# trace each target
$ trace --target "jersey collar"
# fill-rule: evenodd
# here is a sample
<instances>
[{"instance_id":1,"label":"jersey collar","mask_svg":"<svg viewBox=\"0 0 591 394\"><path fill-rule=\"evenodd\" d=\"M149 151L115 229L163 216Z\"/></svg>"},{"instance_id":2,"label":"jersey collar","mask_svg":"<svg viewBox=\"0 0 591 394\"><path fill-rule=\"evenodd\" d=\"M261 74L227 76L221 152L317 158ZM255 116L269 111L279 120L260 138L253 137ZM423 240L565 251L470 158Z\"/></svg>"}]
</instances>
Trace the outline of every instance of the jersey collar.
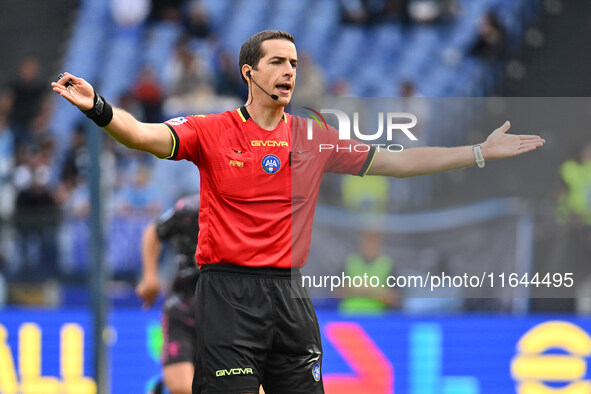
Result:
<instances>
[{"instance_id":1,"label":"jersey collar","mask_svg":"<svg viewBox=\"0 0 591 394\"><path fill-rule=\"evenodd\" d=\"M250 120L250 115L247 110L245 106L243 106L236 110L238 113L243 122L246 122L249 118ZM282 120L287 124L287 118L285 112L284 112L282 116Z\"/></svg>"}]
</instances>

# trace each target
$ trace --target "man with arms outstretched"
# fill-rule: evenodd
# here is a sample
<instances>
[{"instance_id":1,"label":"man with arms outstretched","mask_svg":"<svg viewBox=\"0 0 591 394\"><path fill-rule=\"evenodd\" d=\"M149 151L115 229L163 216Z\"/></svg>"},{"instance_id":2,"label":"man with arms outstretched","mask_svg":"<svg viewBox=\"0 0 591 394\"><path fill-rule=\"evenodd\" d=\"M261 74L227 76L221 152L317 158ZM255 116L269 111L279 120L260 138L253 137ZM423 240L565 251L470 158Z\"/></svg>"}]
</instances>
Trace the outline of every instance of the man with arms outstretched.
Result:
<instances>
[{"instance_id":1,"label":"man with arms outstretched","mask_svg":"<svg viewBox=\"0 0 591 394\"><path fill-rule=\"evenodd\" d=\"M314 132L312 141L306 138L306 120L286 113L283 108L290 102L296 81L297 53L292 35L279 31L263 31L249 38L242 46L239 57L239 66L242 79L249 86L249 101L239 109L218 114L181 117L159 124L140 123L126 112L109 106L86 81L67 73L52 85L54 90L79 108L116 140L128 147L148 152L162 158L190 160L199 167L201 176L201 202L196 260L202 270L196 290L197 352L193 393L256 393L261 382L267 393L324 393L321 371L322 349L318 325L312 304L300 282L291 279L305 263L311 237L311 225L321 177L324 172L401 177L431 174L471 166L478 162L515 156L542 146L544 142L539 136L506 134L510 126L508 122L496 130L480 145L449 148L427 147L409 149L396 153L369 147L361 153L349 148L352 141L340 140L335 129ZM318 151L319 143L342 147L328 151Z\"/></svg>"}]
</instances>

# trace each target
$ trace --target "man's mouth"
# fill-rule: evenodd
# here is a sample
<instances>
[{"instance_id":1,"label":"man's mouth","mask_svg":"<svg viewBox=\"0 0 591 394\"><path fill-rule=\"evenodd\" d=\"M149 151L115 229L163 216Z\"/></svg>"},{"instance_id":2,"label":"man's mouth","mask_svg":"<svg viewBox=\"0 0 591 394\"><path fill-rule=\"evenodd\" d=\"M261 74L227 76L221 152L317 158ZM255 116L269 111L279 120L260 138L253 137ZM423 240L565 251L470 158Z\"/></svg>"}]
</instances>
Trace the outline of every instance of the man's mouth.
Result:
<instances>
[{"instance_id":1,"label":"man's mouth","mask_svg":"<svg viewBox=\"0 0 591 394\"><path fill-rule=\"evenodd\" d=\"M274 86L279 90L279 92L283 95L287 95L290 93L291 89L291 84L285 83L280 83Z\"/></svg>"}]
</instances>

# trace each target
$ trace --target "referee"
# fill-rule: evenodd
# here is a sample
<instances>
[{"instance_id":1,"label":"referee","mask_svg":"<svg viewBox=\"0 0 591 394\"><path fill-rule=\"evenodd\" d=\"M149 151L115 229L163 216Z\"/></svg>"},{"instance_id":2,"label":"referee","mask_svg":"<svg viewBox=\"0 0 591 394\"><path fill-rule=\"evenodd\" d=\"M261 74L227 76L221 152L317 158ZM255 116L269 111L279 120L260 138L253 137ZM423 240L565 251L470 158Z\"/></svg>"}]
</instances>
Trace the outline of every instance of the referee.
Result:
<instances>
[{"instance_id":1,"label":"referee","mask_svg":"<svg viewBox=\"0 0 591 394\"><path fill-rule=\"evenodd\" d=\"M322 348L316 316L306 290L290 277L305 263L311 239L311 226L321 178L324 172L402 177L430 174L475 165L484 166L484 161L519 155L542 146L544 142L539 136L506 134L510 126L507 122L497 129L480 145L449 148L421 147L394 153L368 146L364 149L351 149L351 141L338 139L338 131L315 129L311 140L307 138L307 120L290 115L284 111L294 91L298 59L293 37L282 31L263 31L252 36L242 46L239 57L239 67L242 79L249 86L249 101L239 109L218 114L181 117L159 124L141 123L125 112L110 105L84 80L67 73L52 85L54 91L75 105L116 140L128 147L148 152L162 158L191 161L200 168L201 180L201 202L196 260L202 271L196 289L196 320L197 352L192 393L257 393L261 383L266 393L323 393L322 374ZM319 144L338 146L342 149L318 150Z\"/></svg>"}]
</instances>

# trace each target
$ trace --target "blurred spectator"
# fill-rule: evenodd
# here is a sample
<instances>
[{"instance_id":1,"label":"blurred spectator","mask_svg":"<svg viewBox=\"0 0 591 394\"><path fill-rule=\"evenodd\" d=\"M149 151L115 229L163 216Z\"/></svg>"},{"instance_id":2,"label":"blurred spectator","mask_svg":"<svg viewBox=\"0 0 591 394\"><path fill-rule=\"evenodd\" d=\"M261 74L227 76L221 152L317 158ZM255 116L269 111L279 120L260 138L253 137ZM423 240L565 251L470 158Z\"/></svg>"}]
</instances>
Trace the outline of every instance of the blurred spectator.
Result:
<instances>
[{"instance_id":1,"label":"blurred spectator","mask_svg":"<svg viewBox=\"0 0 591 394\"><path fill-rule=\"evenodd\" d=\"M382 12L381 20L384 22L388 22L399 21L404 25L408 25L410 22L410 18L408 10L409 8L409 0L385 0Z\"/></svg>"},{"instance_id":2,"label":"blurred spectator","mask_svg":"<svg viewBox=\"0 0 591 394\"><path fill-rule=\"evenodd\" d=\"M559 219L563 222L569 222L587 226L591 226L591 144L588 144L581 149L579 160L569 160L562 164L560 171L561 177L566 187L565 191L561 197L559 204Z\"/></svg>"},{"instance_id":3,"label":"blurred spectator","mask_svg":"<svg viewBox=\"0 0 591 394\"><path fill-rule=\"evenodd\" d=\"M238 71L238 64L236 61L235 56L225 51L220 51L217 56L216 61L215 88L218 95L223 96L231 96L238 97L244 100L247 100L248 90L240 78L240 74Z\"/></svg>"},{"instance_id":4,"label":"blurred spectator","mask_svg":"<svg viewBox=\"0 0 591 394\"><path fill-rule=\"evenodd\" d=\"M3 94L0 100L0 114L8 114L8 122L10 127L14 133L16 145L27 143L31 143L33 139L33 130L39 129L43 128L46 123L49 109L47 86L39 79L38 70L38 63L36 59L32 58L27 58L20 64L18 77L8 84L8 88Z\"/></svg>"},{"instance_id":5,"label":"blurred spectator","mask_svg":"<svg viewBox=\"0 0 591 394\"><path fill-rule=\"evenodd\" d=\"M378 22L385 22L400 21L403 25L407 25L412 21L426 24L433 23L448 19L454 16L457 12L457 0L339 0L341 15L341 19L343 23L362 25L372 24Z\"/></svg>"},{"instance_id":6,"label":"blurred spectator","mask_svg":"<svg viewBox=\"0 0 591 394\"><path fill-rule=\"evenodd\" d=\"M119 107L123 109L133 115L137 120L145 121L146 117L143 106L135 95L133 91L126 91L120 95L117 101Z\"/></svg>"},{"instance_id":7,"label":"blurred spectator","mask_svg":"<svg viewBox=\"0 0 591 394\"><path fill-rule=\"evenodd\" d=\"M48 168L52 169L56 167L55 142L55 140L48 133L39 137L36 143L40 150L42 161ZM53 174L53 169L52 171L50 174Z\"/></svg>"},{"instance_id":8,"label":"blurred spectator","mask_svg":"<svg viewBox=\"0 0 591 394\"><path fill-rule=\"evenodd\" d=\"M61 180L70 184L75 184L81 175L88 175L89 158L86 143L85 133L82 124L79 124L71 135L70 145L67 149L64 154L61 171Z\"/></svg>"},{"instance_id":9,"label":"blurred spectator","mask_svg":"<svg viewBox=\"0 0 591 394\"><path fill-rule=\"evenodd\" d=\"M411 19L415 22L426 24L429 24L438 22L453 18L458 13L458 5L456 0L410 0L408 3L408 12Z\"/></svg>"},{"instance_id":10,"label":"blurred spectator","mask_svg":"<svg viewBox=\"0 0 591 394\"><path fill-rule=\"evenodd\" d=\"M84 177L79 177L76 183L64 183L59 186L57 194L60 203L62 218L63 216L62 225L59 230L60 260L60 264L61 272L66 275L79 274L90 268L90 230L88 221L90 212L90 194L88 185Z\"/></svg>"},{"instance_id":11,"label":"blurred spectator","mask_svg":"<svg viewBox=\"0 0 591 394\"><path fill-rule=\"evenodd\" d=\"M450 22L454 20L456 16L461 12L461 6L458 0L440 0L441 8L441 20L445 22Z\"/></svg>"},{"instance_id":12,"label":"blurred spectator","mask_svg":"<svg viewBox=\"0 0 591 394\"><path fill-rule=\"evenodd\" d=\"M70 209L65 209L71 202L72 196L80 183L87 179L89 168L89 156L86 144L86 139L82 123L79 124L74 130L71 136L70 145L66 150L63 157L60 175L60 181L55 192L56 201L60 206L65 215L66 219L69 215Z\"/></svg>"},{"instance_id":13,"label":"blurred spectator","mask_svg":"<svg viewBox=\"0 0 591 394\"><path fill-rule=\"evenodd\" d=\"M415 97L417 96L415 84L411 81L409 80L405 80L400 84L399 95L404 98Z\"/></svg>"},{"instance_id":14,"label":"blurred spectator","mask_svg":"<svg viewBox=\"0 0 591 394\"><path fill-rule=\"evenodd\" d=\"M65 211L68 217L72 215L82 217L86 216L89 208L87 205L89 198L86 194L87 182L90 172L90 158L87 145L86 135L83 124L79 124L73 132L71 138L70 145L64 153L60 176L60 184L56 193L56 199ZM106 138L100 154L100 169L102 174L117 174L116 163L116 157L111 148L110 138ZM101 196L105 199L109 198L115 186L115 177L111 176L101 176ZM81 200L75 200L79 196L85 196Z\"/></svg>"},{"instance_id":15,"label":"blurred spectator","mask_svg":"<svg viewBox=\"0 0 591 394\"><path fill-rule=\"evenodd\" d=\"M404 80L400 85L398 94L401 98L395 106L402 112L413 114L417 119L417 124L412 128L412 132L418 140L412 142L404 133L395 133L391 142L399 144L407 148L430 145L431 135L429 134L430 124L430 112L429 101L423 98L417 91L415 83L410 80ZM390 201L394 209L398 211L407 209L411 207L421 207L430 202L432 191L432 177L427 176L391 180L393 187L397 192L392 194Z\"/></svg>"},{"instance_id":16,"label":"blurred spectator","mask_svg":"<svg viewBox=\"0 0 591 394\"><path fill-rule=\"evenodd\" d=\"M151 169L143 165L137 165L135 173L135 177L132 184L125 185L118 193L116 197L116 214L123 216L143 216L152 217L162 210L161 191L156 185L151 182Z\"/></svg>"},{"instance_id":17,"label":"blurred spectator","mask_svg":"<svg viewBox=\"0 0 591 394\"><path fill-rule=\"evenodd\" d=\"M211 93L210 76L208 71L198 54L191 49L186 40L180 40L175 49L174 55L169 61L165 70L165 77L166 85L171 87L171 94L175 96L182 96L195 94L199 92L207 93Z\"/></svg>"},{"instance_id":18,"label":"blurred spectator","mask_svg":"<svg viewBox=\"0 0 591 394\"><path fill-rule=\"evenodd\" d=\"M115 197L114 213L109 226L109 237L107 257L109 263L113 269L113 273L118 280L135 281L141 265L140 240L145 227L157 213L161 211L164 205L162 201L162 185L157 185L151 181L152 172L150 168L142 165L137 165L135 173L135 178L132 184L125 184Z\"/></svg>"},{"instance_id":19,"label":"blurred spectator","mask_svg":"<svg viewBox=\"0 0 591 394\"><path fill-rule=\"evenodd\" d=\"M14 147L14 137L7 123L6 118L0 114L0 219L9 217L12 214L14 206L14 189L12 185L12 176L14 164L14 156L15 152Z\"/></svg>"},{"instance_id":20,"label":"blurred spectator","mask_svg":"<svg viewBox=\"0 0 591 394\"><path fill-rule=\"evenodd\" d=\"M120 27L127 28L132 28L141 25L146 19L150 11L150 0L111 0L111 13L113 18Z\"/></svg>"},{"instance_id":21,"label":"blurred spectator","mask_svg":"<svg viewBox=\"0 0 591 394\"><path fill-rule=\"evenodd\" d=\"M4 308L6 305L7 300L8 292L7 282L5 278L5 274L4 265L2 260L2 256L0 254L0 308Z\"/></svg>"},{"instance_id":22,"label":"blurred spectator","mask_svg":"<svg viewBox=\"0 0 591 394\"><path fill-rule=\"evenodd\" d=\"M379 277L380 283L385 283L387 277L394 274L394 264L389 256L382 253L383 235L376 231L362 231L360 238L358 252L349 254L345 260L344 274L352 278L356 277L373 276ZM363 178L345 175L342 179L342 192L344 205L348 210L380 215L386 212L388 201L389 181L383 177L368 176ZM359 313L378 313L397 306L399 302L398 295L394 289L379 287L362 286L356 287L344 288L344 298L338 307L342 312Z\"/></svg>"},{"instance_id":23,"label":"blurred spectator","mask_svg":"<svg viewBox=\"0 0 591 394\"><path fill-rule=\"evenodd\" d=\"M369 11L365 0L340 0L339 3L341 11L341 19L343 23L354 24L364 24L369 23L370 19Z\"/></svg>"},{"instance_id":24,"label":"blurred spectator","mask_svg":"<svg viewBox=\"0 0 591 394\"><path fill-rule=\"evenodd\" d=\"M381 250L382 246L382 234L374 231L367 231L362 233L360 242L359 253L352 253L348 255L345 262L344 275L352 278L375 277L379 278L379 283L386 283L388 277L394 274L394 264L389 256L382 254ZM394 288L382 287L363 286L357 287L353 285L349 287L344 287L345 298L341 301L339 308L342 312L372 314L379 313L398 306L399 304L399 298Z\"/></svg>"},{"instance_id":25,"label":"blurred spectator","mask_svg":"<svg viewBox=\"0 0 591 394\"><path fill-rule=\"evenodd\" d=\"M588 313L591 309L591 302L585 299L591 292L584 288L586 284L591 283L591 270L589 266L591 259L591 142L581 148L578 160L568 160L561 165L560 174L565 186L565 189L559 201L558 208L558 219L566 225L566 237L567 251L564 257L563 268L568 272L573 272L575 278L580 278L585 284L581 283L578 287L578 295L577 308Z\"/></svg>"},{"instance_id":26,"label":"blurred spectator","mask_svg":"<svg viewBox=\"0 0 591 394\"><path fill-rule=\"evenodd\" d=\"M298 98L315 98L322 97L326 92L325 80L323 71L314 61L312 57L309 53L303 52L299 55L298 68L297 87L294 91L294 99L298 101Z\"/></svg>"},{"instance_id":27,"label":"blurred spectator","mask_svg":"<svg viewBox=\"0 0 591 394\"><path fill-rule=\"evenodd\" d=\"M142 107L145 121L149 123L158 123L163 121L162 108L162 103L164 99L164 93L157 78L154 69L148 66L144 66L140 72L137 79L134 84L133 92L134 96Z\"/></svg>"},{"instance_id":28,"label":"blurred spectator","mask_svg":"<svg viewBox=\"0 0 591 394\"><path fill-rule=\"evenodd\" d=\"M412 129L412 133L420 140L413 143L413 146L424 145L429 145L427 133L430 117L429 101L421 97L423 96L417 91L415 83L410 80L405 80L400 84L399 91L399 95L402 99L397 107L402 112L411 113L417 117L417 124ZM408 138L402 134L396 134L400 139L395 142L402 143L406 148L410 142Z\"/></svg>"},{"instance_id":29,"label":"blurred spectator","mask_svg":"<svg viewBox=\"0 0 591 394\"><path fill-rule=\"evenodd\" d=\"M354 97L349 83L346 79L338 78L331 84L330 89L330 95L334 97Z\"/></svg>"},{"instance_id":30,"label":"blurred spectator","mask_svg":"<svg viewBox=\"0 0 591 394\"><path fill-rule=\"evenodd\" d=\"M339 0L339 4L341 13L341 19L343 23L360 25L363 24L371 24L382 18L386 1L384 0Z\"/></svg>"},{"instance_id":31,"label":"blurred spectator","mask_svg":"<svg viewBox=\"0 0 591 394\"><path fill-rule=\"evenodd\" d=\"M82 275L89 269L90 257L90 231L88 222L90 211L90 192L87 180L89 172L89 158L85 133L81 125L74 133L70 146L66 152L62 172L61 181L56 191L56 200L60 206L62 218L59 234L61 272L67 275ZM117 174L114 155L109 144L112 139L108 138L102 149L100 158L101 174ZM101 197L105 206L109 204L115 182L116 176L102 176L101 177Z\"/></svg>"},{"instance_id":32,"label":"blurred spectator","mask_svg":"<svg viewBox=\"0 0 591 394\"><path fill-rule=\"evenodd\" d=\"M175 51L175 55L169 62L165 71L165 77L166 85L172 88L170 96L165 100L163 108L166 117L176 116L180 113L207 113L236 108L242 104L233 96L216 96L213 86L215 80L212 74L197 52L192 51L186 40L180 40Z\"/></svg>"},{"instance_id":33,"label":"blurred spectator","mask_svg":"<svg viewBox=\"0 0 591 394\"><path fill-rule=\"evenodd\" d=\"M408 9L409 15L414 22L426 24L433 23L437 21L440 18L442 10L441 7L441 1L437 0L410 0L408 5Z\"/></svg>"},{"instance_id":34,"label":"blurred spectator","mask_svg":"<svg viewBox=\"0 0 591 394\"><path fill-rule=\"evenodd\" d=\"M176 22L181 21L181 7L185 0L151 0L151 12L149 18L150 21L159 21Z\"/></svg>"},{"instance_id":35,"label":"blurred spectator","mask_svg":"<svg viewBox=\"0 0 591 394\"><path fill-rule=\"evenodd\" d=\"M500 22L497 15L494 11L488 11L480 21L478 35L476 40L471 47L469 51L470 54L488 62L493 62L500 59L503 55L505 47L507 34L505 28Z\"/></svg>"},{"instance_id":36,"label":"blurred spectator","mask_svg":"<svg viewBox=\"0 0 591 394\"><path fill-rule=\"evenodd\" d=\"M9 126L5 115L0 114L0 160L5 160L7 159L12 160L14 153L14 136ZM0 164L0 172L2 172L3 165Z\"/></svg>"},{"instance_id":37,"label":"blurred spectator","mask_svg":"<svg viewBox=\"0 0 591 394\"><path fill-rule=\"evenodd\" d=\"M209 16L204 6L202 5L200 0L193 0L187 6L188 10L184 16L183 23L185 32L190 38L205 39L210 35L211 31Z\"/></svg>"},{"instance_id":38,"label":"blurred spectator","mask_svg":"<svg viewBox=\"0 0 591 394\"><path fill-rule=\"evenodd\" d=\"M57 205L49 186L50 168L48 161L47 152L40 148L31 146L28 150L27 160L15 169L15 182L19 190L17 195L14 221L17 233L18 253L20 257L19 274L28 279L43 279L54 277L57 273L57 241L56 236L59 219L59 213Z\"/></svg>"}]
</instances>

